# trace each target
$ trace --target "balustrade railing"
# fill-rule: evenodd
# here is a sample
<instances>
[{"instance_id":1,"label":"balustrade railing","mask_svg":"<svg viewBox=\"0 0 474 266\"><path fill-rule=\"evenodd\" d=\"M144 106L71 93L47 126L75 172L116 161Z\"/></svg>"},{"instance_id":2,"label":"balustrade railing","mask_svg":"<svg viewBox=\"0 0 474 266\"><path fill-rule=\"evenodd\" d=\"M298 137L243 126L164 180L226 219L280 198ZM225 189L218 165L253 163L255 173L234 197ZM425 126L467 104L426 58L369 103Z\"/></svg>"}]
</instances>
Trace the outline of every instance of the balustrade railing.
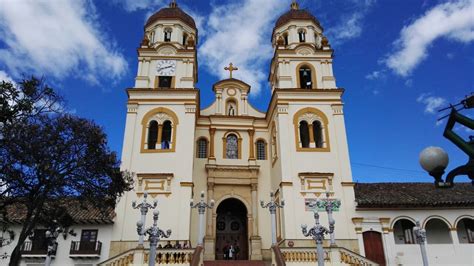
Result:
<instances>
[{"instance_id":1,"label":"balustrade railing","mask_svg":"<svg viewBox=\"0 0 474 266\"><path fill-rule=\"evenodd\" d=\"M41 243L33 241L25 241L21 247L19 252L23 255L42 255L46 256L48 248L46 242L41 242ZM54 247L53 255L56 255L57 243Z\"/></svg>"},{"instance_id":2,"label":"balustrade railing","mask_svg":"<svg viewBox=\"0 0 474 266\"><path fill-rule=\"evenodd\" d=\"M70 254L71 255L100 255L101 251L102 243L99 241L94 242L86 241L71 241Z\"/></svg>"}]
</instances>

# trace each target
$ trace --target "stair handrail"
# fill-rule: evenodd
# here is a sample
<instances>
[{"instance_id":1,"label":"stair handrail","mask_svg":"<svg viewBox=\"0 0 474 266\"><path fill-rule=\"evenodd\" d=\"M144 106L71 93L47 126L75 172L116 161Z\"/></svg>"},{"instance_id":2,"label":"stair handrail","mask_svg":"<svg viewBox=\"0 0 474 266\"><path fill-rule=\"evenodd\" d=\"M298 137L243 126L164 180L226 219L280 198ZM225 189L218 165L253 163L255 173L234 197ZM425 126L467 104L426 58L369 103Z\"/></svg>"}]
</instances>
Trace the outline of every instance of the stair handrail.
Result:
<instances>
[{"instance_id":1,"label":"stair handrail","mask_svg":"<svg viewBox=\"0 0 474 266\"><path fill-rule=\"evenodd\" d=\"M358 265L369 266L378 266L379 264L355 252L346 248L342 247L338 247L339 251L341 254L341 262L349 263L345 261L344 262L346 256L352 257L352 259L356 260L356 264Z\"/></svg>"},{"instance_id":2,"label":"stair handrail","mask_svg":"<svg viewBox=\"0 0 474 266\"><path fill-rule=\"evenodd\" d=\"M280 249L277 243L276 245L272 245L271 249L273 250L275 257L275 261L277 266L286 266L286 264L285 259L284 259Z\"/></svg>"},{"instance_id":3,"label":"stair handrail","mask_svg":"<svg viewBox=\"0 0 474 266\"><path fill-rule=\"evenodd\" d=\"M203 248L201 245L197 245L193 254L191 262L191 266L199 266L199 264L201 260L201 255Z\"/></svg>"},{"instance_id":4,"label":"stair handrail","mask_svg":"<svg viewBox=\"0 0 474 266\"><path fill-rule=\"evenodd\" d=\"M133 254L134 251L141 249L142 248L133 248L128 250L127 250L112 257L102 262L98 263L98 266L106 266L107 264L119 259L123 257L125 258L126 257L129 255Z\"/></svg>"}]
</instances>

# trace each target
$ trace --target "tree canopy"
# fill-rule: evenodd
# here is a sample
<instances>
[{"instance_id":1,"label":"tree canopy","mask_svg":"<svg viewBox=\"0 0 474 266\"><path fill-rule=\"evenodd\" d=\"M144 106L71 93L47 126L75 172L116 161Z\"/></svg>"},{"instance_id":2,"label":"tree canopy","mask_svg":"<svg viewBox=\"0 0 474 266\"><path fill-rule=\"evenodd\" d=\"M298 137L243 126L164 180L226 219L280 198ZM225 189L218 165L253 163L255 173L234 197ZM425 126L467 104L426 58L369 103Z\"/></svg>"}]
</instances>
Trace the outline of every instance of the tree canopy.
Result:
<instances>
[{"instance_id":1,"label":"tree canopy","mask_svg":"<svg viewBox=\"0 0 474 266\"><path fill-rule=\"evenodd\" d=\"M40 80L33 78L22 82L17 85L4 82L0 84L1 93L0 100L1 125L0 152L0 181L1 209L4 221L8 222L7 206L13 204L23 204L25 211L23 225L17 244L11 256L10 265L17 265L20 258L20 247L34 228L40 224L47 225L60 217L68 221L63 199L74 198L76 203L105 210L115 206L118 199L123 193L131 188L131 178L129 174L121 172L116 154L108 148L106 135L101 127L89 120L61 112L61 99L54 90L47 86Z\"/></svg>"}]
</instances>

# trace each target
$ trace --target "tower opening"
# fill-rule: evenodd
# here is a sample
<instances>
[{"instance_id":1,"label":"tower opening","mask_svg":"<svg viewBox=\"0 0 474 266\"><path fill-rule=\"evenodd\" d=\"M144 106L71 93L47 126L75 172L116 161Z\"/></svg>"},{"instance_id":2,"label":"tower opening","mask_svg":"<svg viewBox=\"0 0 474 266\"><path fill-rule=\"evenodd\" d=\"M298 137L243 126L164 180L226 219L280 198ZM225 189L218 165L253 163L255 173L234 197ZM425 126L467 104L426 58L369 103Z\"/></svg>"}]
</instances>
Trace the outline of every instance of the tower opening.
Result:
<instances>
[{"instance_id":1,"label":"tower opening","mask_svg":"<svg viewBox=\"0 0 474 266\"><path fill-rule=\"evenodd\" d=\"M172 129L171 122L168 120L163 123L163 128L161 144L162 149L170 149L171 139Z\"/></svg>"},{"instance_id":2,"label":"tower opening","mask_svg":"<svg viewBox=\"0 0 474 266\"><path fill-rule=\"evenodd\" d=\"M311 89L312 87L312 74L311 69L307 66L303 66L299 69L300 87L301 88Z\"/></svg>"},{"instance_id":3,"label":"tower opening","mask_svg":"<svg viewBox=\"0 0 474 266\"><path fill-rule=\"evenodd\" d=\"M308 123L305 121L301 121L299 125L300 137L301 148L309 148L310 139L309 138L309 132Z\"/></svg>"}]
</instances>

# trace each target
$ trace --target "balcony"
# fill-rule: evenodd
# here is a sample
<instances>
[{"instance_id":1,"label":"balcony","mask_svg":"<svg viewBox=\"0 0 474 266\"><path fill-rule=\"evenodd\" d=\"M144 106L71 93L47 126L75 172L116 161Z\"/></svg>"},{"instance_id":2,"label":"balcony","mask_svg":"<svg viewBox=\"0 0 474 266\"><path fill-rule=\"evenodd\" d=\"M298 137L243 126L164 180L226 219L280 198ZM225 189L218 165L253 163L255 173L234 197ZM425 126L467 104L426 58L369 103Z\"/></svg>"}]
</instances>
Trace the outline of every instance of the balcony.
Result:
<instances>
[{"instance_id":1,"label":"balcony","mask_svg":"<svg viewBox=\"0 0 474 266\"><path fill-rule=\"evenodd\" d=\"M27 258L32 258L39 257L37 258L46 257L47 255L47 250L48 250L46 242L41 242L43 243L32 241L25 241L23 245L21 246L20 251L22 257ZM56 254L57 246L57 243L54 247L53 254L53 258Z\"/></svg>"},{"instance_id":2,"label":"balcony","mask_svg":"<svg viewBox=\"0 0 474 266\"><path fill-rule=\"evenodd\" d=\"M98 258L100 257L102 244L100 241L93 242L87 241L72 241L69 256L71 258Z\"/></svg>"}]
</instances>

